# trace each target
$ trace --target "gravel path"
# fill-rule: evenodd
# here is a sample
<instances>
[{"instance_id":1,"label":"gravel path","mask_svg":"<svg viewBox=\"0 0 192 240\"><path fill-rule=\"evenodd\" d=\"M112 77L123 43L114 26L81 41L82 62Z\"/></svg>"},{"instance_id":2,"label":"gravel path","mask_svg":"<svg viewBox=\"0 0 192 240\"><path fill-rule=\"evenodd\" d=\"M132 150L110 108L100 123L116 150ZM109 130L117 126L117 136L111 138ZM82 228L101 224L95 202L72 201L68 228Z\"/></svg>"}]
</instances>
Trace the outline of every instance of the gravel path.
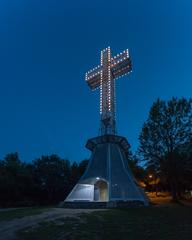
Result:
<instances>
[{"instance_id":1,"label":"gravel path","mask_svg":"<svg viewBox=\"0 0 192 240\"><path fill-rule=\"evenodd\" d=\"M55 220L59 218L66 217L78 217L79 214L86 213L90 213L94 211L98 211L99 209L96 210L92 209L71 209L57 208L53 208L45 212L37 215L29 216L20 219L16 219L8 221L4 221L0 223L0 240L18 240L18 239L15 234L17 231L25 228L33 226L38 225L38 223L45 221L50 221Z\"/></svg>"}]
</instances>

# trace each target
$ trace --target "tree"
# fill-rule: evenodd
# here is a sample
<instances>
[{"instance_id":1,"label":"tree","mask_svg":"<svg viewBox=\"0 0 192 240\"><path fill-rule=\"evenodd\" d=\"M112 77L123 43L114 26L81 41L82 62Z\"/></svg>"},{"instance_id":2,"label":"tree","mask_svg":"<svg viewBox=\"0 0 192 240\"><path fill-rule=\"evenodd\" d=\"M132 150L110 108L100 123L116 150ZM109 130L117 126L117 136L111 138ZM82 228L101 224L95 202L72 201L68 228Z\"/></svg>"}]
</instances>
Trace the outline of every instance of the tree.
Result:
<instances>
[{"instance_id":1,"label":"tree","mask_svg":"<svg viewBox=\"0 0 192 240\"><path fill-rule=\"evenodd\" d=\"M192 136L192 99L188 100L184 98L179 99L173 98L167 102L159 99L153 104L150 110L149 115L147 120L144 124L139 138L140 142L139 152L142 156L144 161L146 161L146 165L151 168L163 177L165 178L168 183L172 193L173 200L177 200L180 194L180 188L182 185L183 177L187 171L186 162L186 158L181 158L181 147L191 142Z\"/></svg>"},{"instance_id":2,"label":"tree","mask_svg":"<svg viewBox=\"0 0 192 240\"><path fill-rule=\"evenodd\" d=\"M41 205L57 203L64 200L77 182L84 172L88 163L88 160L84 160L77 164L75 161L72 165L69 160L61 159L58 155L43 156L39 158L31 163L25 163L20 160L18 153L11 153L6 155L4 159L0 161L0 206L6 207L17 206Z\"/></svg>"},{"instance_id":3,"label":"tree","mask_svg":"<svg viewBox=\"0 0 192 240\"><path fill-rule=\"evenodd\" d=\"M0 163L0 193L1 191L0 200L0 205L5 206L11 206L24 205L29 204L31 196L30 197L32 182L32 178L26 164L20 161L18 154L19 153L11 153L6 155L4 159Z\"/></svg>"},{"instance_id":4,"label":"tree","mask_svg":"<svg viewBox=\"0 0 192 240\"><path fill-rule=\"evenodd\" d=\"M42 203L55 203L64 199L69 192L70 190L70 163L68 160L64 160L59 157L60 156L54 155L50 155L52 156L43 156L33 162L33 172L32 174L38 190L38 194L37 195Z\"/></svg>"}]
</instances>

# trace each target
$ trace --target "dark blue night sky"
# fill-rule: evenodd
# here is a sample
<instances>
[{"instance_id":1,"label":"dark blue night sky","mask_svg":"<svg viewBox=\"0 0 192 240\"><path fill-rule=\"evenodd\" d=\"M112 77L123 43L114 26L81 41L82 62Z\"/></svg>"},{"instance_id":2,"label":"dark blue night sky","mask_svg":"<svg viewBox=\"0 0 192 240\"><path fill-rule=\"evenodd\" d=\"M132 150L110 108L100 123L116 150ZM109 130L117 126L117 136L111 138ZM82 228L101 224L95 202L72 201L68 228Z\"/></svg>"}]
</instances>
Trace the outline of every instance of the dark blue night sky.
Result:
<instances>
[{"instance_id":1,"label":"dark blue night sky","mask_svg":"<svg viewBox=\"0 0 192 240\"><path fill-rule=\"evenodd\" d=\"M0 0L0 159L8 152L19 152L21 159L25 161L30 161L44 154L56 153L73 161L79 161L89 156L89 151L84 148L87 139L98 135L99 121L99 97L98 92L91 92L85 82L84 77L85 72L99 63L100 59L100 50L110 45L114 55L128 48L132 57L133 65L133 73L117 81L117 123L119 135L127 136L134 152L138 145L138 136L143 123L147 117L150 106L157 97L167 99L173 96L181 96L190 97L192 92L192 0L186 0L162 1L130 0L123 1L83 0L66 1L62 0Z\"/></svg>"}]
</instances>

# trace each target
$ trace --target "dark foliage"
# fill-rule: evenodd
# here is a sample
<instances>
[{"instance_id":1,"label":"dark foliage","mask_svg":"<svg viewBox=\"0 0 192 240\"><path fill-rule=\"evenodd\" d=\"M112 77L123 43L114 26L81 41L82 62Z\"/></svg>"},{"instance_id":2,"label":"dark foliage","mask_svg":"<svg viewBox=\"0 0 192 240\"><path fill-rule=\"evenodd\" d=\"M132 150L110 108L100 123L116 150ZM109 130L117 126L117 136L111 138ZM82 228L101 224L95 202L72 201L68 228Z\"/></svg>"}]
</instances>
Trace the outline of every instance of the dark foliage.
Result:
<instances>
[{"instance_id":1,"label":"dark foliage","mask_svg":"<svg viewBox=\"0 0 192 240\"><path fill-rule=\"evenodd\" d=\"M146 161L147 168L156 173L157 178L158 177L167 184L172 193L173 200L177 200L186 189L192 188L190 179L192 166L192 155L188 149L191 148L192 138L192 99L188 100L184 98L179 99L173 98L169 101L163 101L159 99L152 105L147 121L144 124L140 137L140 146L139 151L143 157L143 160Z\"/></svg>"},{"instance_id":2,"label":"dark foliage","mask_svg":"<svg viewBox=\"0 0 192 240\"><path fill-rule=\"evenodd\" d=\"M4 159L0 161L0 207L28 206L39 205L44 205L57 204L61 201L63 201L83 174L88 164L88 160L84 160L79 163L73 162L72 164L69 160L63 159L56 155L44 156L40 157L42 158L37 159L31 163L25 163L21 162L17 153L13 153L6 155ZM143 170L138 164L137 160L135 160L129 148L127 155L128 162L134 174L138 180L143 179Z\"/></svg>"},{"instance_id":3,"label":"dark foliage","mask_svg":"<svg viewBox=\"0 0 192 240\"><path fill-rule=\"evenodd\" d=\"M76 163L71 164L70 161L63 159L56 155L47 156L43 156L30 164L28 164L21 162L17 153L8 154L3 160L0 160L0 207L19 206L44 205L57 203L65 199L65 198L79 179L84 172L88 162L88 160L84 160L78 164Z\"/></svg>"}]
</instances>

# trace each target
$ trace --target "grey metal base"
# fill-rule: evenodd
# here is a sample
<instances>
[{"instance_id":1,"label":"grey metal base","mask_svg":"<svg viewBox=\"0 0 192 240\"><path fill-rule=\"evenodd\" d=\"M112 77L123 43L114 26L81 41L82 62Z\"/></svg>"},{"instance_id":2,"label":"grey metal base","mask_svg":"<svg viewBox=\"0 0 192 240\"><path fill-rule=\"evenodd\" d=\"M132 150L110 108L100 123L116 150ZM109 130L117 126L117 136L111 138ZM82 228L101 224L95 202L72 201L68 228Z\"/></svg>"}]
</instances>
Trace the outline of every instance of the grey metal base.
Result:
<instances>
[{"instance_id":1,"label":"grey metal base","mask_svg":"<svg viewBox=\"0 0 192 240\"><path fill-rule=\"evenodd\" d=\"M68 196L65 201L64 205L67 204L73 206L77 205L86 207L86 205L90 206L110 206L115 207L120 204L127 205L137 205L142 203L144 205L148 205L148 200L145 194L142 189L141 190L134 178L128 165L128 160L127 158L129 149L129 145L126 138L120 136L114 135L104 135L88 140L86 147L92 152L90 160L87 168L84 174Z\"/></svg>"}]
</instances>

